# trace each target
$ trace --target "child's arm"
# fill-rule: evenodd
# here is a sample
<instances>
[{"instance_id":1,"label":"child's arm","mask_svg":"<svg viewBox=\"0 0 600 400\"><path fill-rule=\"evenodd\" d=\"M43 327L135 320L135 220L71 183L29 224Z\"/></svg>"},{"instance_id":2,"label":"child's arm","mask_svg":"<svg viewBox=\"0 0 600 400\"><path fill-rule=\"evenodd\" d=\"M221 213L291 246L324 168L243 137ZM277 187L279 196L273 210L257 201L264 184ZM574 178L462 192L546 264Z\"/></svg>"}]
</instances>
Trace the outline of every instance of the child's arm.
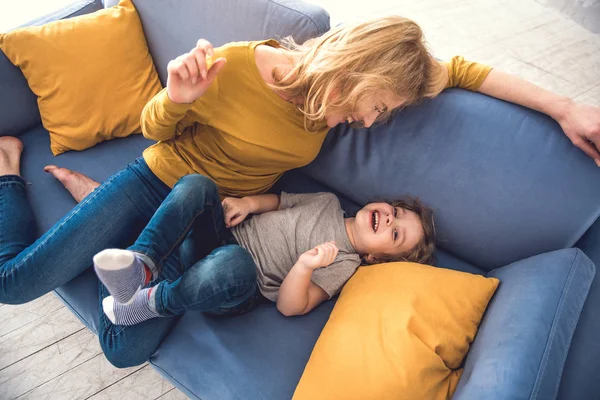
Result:
<instances>
[{"instance_id":1,"label":"child's arm","mask_svg":"<svg viewBox=\"0 0 600 400\"><path fill-rule=\"evenodd\" d=\"M172 139L176 136L177 125L184 117L195 101L204 95L226 62L224 58L217 59L214 63L210 64L210 58L214 53L213 46L207 41L200 38L195 48L188 53L184 54L169 62L167 68L168 74L167 87L160 92L144 107L141 117L141 126L144 137L154 140L161 141ZM207 121L196 121L203 123Z\"/></svg>"},{"instance_id":2,"label":"child's arm","mask_svg":"<svg viewBox=\"0 0 600 400\"><path fill-rule=\"evenodd\" d=\"M283 315L287 316L302 315L308 313L321 303L329 298L327 292L311 281L313 271L317 268L326 267L332 263L337 255L338 249L333 242L328 242L320 245L308 251L301 255L296 263L285 278L279 290L277 301L277 308Z\"/></svg>"},{"instance_id":3,"label":"child's arm","mask_svg":"<svg viewBox=\"0 0 600 400\"><path fill-rule=\"evenodd\" d=\"M260 214L277 210L279 206L279 196L275 194L262 194L264 195L249 196L242 198L225 198L222 202L222 206L224 210L225 223L228 228L230 228L240 223L246 218L248 214Z\"/></svg>"}]
</instances>

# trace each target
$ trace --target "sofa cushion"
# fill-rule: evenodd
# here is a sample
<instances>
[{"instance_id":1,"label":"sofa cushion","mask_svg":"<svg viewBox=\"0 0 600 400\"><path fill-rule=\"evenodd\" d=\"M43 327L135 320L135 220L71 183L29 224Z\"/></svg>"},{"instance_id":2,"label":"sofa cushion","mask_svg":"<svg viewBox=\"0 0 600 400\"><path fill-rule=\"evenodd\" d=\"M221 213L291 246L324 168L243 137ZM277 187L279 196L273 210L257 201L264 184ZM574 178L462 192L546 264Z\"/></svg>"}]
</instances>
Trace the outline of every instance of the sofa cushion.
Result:
<instances>
[{"instance_id":1,"label":"sofa cushion","mask_svg":"<svg viewBox=\"0 0 600 400\"><path fill-rule=\"evenodd\" d=\"M292 34L297 41L301 42L326 32L329 28L329 15L319 6L292 0L249 1L245 0L206 0L195 2L187 2L182 7L179 0L133 0L141 19L148 45L161 80L165 85L167 74L167 65L169 61L193 48L199 38L206 38L216 47L232 41L249 41L284 37ZM113 5L115 0L106 0L105 6Z\"/></svg>"},{"instance_id":2,"label":"sofa cushion","mask_svg":"<svg viewBox=\"0 0 600 400\"><path fill-rule=\"evenodd\" d=\"M505 399L556 399L563 370L575 328L595 274L595 265L580 249L565 249L532 257L490 272L488 276L499 278L502 283L491 302L467 357L463 374L453 398L457 400L476 399L496 400Z\"/></svg>"},{"instance_id":3,"label":"sofa cushion","mask_svg":"<svg viewBox=\"0 0 600 400\"><path fill-rule=\"evenodd\" d=\"M50 23L40 27L28 27L0 35L0 47L12 62L21 68L32 90L38 97L38 104L44 127L50 131L52 152L56 155L69 150L84 150L102 141L117 137L123 137L141 131L139 119L143 106L162 88L147 48L140 21L131 0L123 0L119 6L90 14Z\"/></svg>"},{"instance_id":4,"label":"sofa cushion","mask_svg":"<svg viewBox=\"0 0 600 400\"><path fill-rule=\"evenodd\" d=\"M168 379L191 398L204 400L219 399L288 399L292 397L316 341L332 310L335 300L326 302L307 315L296 318L284 318L272 303L263 304L256 310L240 317L230 318L210 318L198 312L187 312L151 359L151 363ZM274 190L296 192L332 191L298 171L292 171L284 174ZM483 274L481 269L442 252L437 255L438 265L454 269ZM342 196L341 203L346 206L356 207Z\"/></svg>"},{"instance_id":5,"label":"sofa cushion","mask_svg":"<svg viewBox=\"0 0 600 400\"><path fill-rule=\"evenodd\" d=\"M193 398L210 395L201 399L246 398L274 398L291 398L315 343L333 307L333 300L295 322L290 318L283 318L272 304L263 304L258 310L240 318L212 319L201 314L192 312L182 318L183 326L176 329L161 347L152 359L154 366L168 379ZM24 155L28 171L38 171L37 175L29 172L24 176L32 183L29 192L35 206L35 212L49 225L64 215L51 207L37 208L43 204L43 192L36 190L42 182L59 208L68 210L74 203L66 191L47 174L40 172L45 164L44 159L63 160L60 164L83 170L98 179L103 180L136 156L147 142L138 136L103 143L83 153L67 153L53 159L45 142L36 147L28 139L39 136L41 132L32 132L23 137L27 151ZM98 279L91 267L84 273L56 290L57 294L88 328L97 334L99 311ZM320 192L331 190L296 170L286 173L273 191ZM483 274L483 271L442 251L436 253L437 265L472 273ZM270 345L273 339L273 354L254 358ZM97 151L91 161L83 161L82 154ZM245 372L250 372L261 389L249 379L242 378ZM347 207L356 207L342 196L340 201ZM251 348L244 345L247 336L253 336ZM275 331L283 326L281 334L275 332L265 333L271 325ZM195 334L206 329L207 323L211 331L199 336ZM186 344L185 349L178 344L183 337ZM289 335L295 337L291 342L282 339ZM219 397L219 390L227 386L226 391ZM250 390L245 397L244 392L249 386ZM255 369L265 372L256 375ZM238 365L229 365L235 359ZM223 334L227 335L226 341L221 338ZM226 375L219 375L224 371L228 371ZM272 363L266 364L265 357Z\"/></svg>"},{"instance_id":6,"label":"sofa cushion","mask_svg":"<svg viewBox=\"0 0 600 400\"><path fill-rule=\"evenodd\" d=\"M436 98L398 113L389 123L369 129L353 129L344 124L331 130L317 159L303 170L360 205L376 198L394 198L403 193L419 196L428 205L434 208L437 228L441 246L459 257L489 270L540 253L573 246L600 214L600 172L593 161L572 145L555 122L542 114L479 94L451 88Z\"/></svg>"},{"instance_id":7,"label":"sofa cushion","mask_svg":"<svg viewBox=\"0 0 600 400\"><path fill-rule=\"evenodd\" d=\"M5 54L0 50L0 85L1 89L0 94L0 136L16 136L41 123L36 97L29 87L20 69L12 64ZM26 25L34 25L47 23L64 17L81 15L99 10L103 7L99 0L85 0L67 6L49 15L44 16Z\"/></svg>"},{"instance_id":8,"label":"sofa cushion","mask_svg":"<svg viewBox=\"0 0 600 400\"><path fill-rule=\"evenodd\" d=\"M329 300L307 315L296 318L284 318L271 303L263 304L257 309L246 315L230 318L212 318L195 311L186 313L150 360L159 372L190 397L203 400L246 399L291 399L314 346L332 310L335 300ZM443 265L459 268L466 264L458 261L453 265L454 257L445 254L443 259L451 263Z\"/></svg>"},{"instance_id":9,"label":"sofa cushion","mask_svg":"<svg viewBox=\"0 0 600 400\"><path fill-rule=\"evenodd\" d=\"M140 135L134 135L127 138L103 142L94 147L83 152L67 152L57 157L53 156L50 150L48 133L43 127L39 126L26 132L18 137L24 142L24 150L22 158L22 174L25 180L31 184L28 189L28 195L38 223L38 234L44 233L76 205L75 201L59 182L49 174L43 171L44 166L51 164L72 169L88 175L93 179L101 182L133 161L142 154L143 149L154 143Z\"/></svg>"},{"instance_id":10,"label":"sofa cushion","mask_svg":"<svg viewBox=\"0 0 600 400\"><path fill-rule=\"evenodd\" d=\"M600 372L597 367L600 356L600 318L598 318L598 310L600 310L600 274L597 273L593 281L570 346L569 353L563 372L559 394L559 399L584 399L594 393L600 393ZM600 266L600 220L599 218L576 245L594 262L596 266Z\"/></svg>"},{"instance_id":11,"label":"sofa cushion","mask_svg":"<svg viewBox=\"0 0 600 400\"><path fill-rule=\"evenodd\" d=\"M294 400L377 399L445 400L451 397L462 373L462 362L468 351L487 306L499 283L498 279L419 264L396 262L360 268L344 287L326 325L317 342L294 395Z\"/></svg>"}]
</instances>

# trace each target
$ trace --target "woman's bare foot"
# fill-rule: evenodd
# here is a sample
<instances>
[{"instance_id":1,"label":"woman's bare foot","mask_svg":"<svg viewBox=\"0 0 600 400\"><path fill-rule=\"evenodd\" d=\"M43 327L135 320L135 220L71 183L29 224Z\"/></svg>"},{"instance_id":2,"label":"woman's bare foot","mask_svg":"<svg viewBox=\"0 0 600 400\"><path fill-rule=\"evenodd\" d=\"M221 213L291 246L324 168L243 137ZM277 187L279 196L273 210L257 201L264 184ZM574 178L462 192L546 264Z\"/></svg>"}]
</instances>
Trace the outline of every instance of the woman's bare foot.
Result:
<instances>
[{"instance_id":1,"label":"woman's bare foot","mask_svg":"<svg viewBox=\"0 0 600 400\"><path fill-rule=\"evenodd\" d=\"M3 137L0 137L0 176L5 175L20 175L20 160L23 149L23 144L18 138L7 136Z\"/></svg>"},{"instance_id":2,"label":"woman's bare foot","mask_svg":"<svg viewBox=\"0 0 600 400\"><path fill-rule=\"evenodd\" d=\"M65 168L61 168L54 165L49 165L44 168L44 171L51 174L63 184L77 202L80 202L95 189L101 184L82 174Z\"/></svg>"}]
</instances>

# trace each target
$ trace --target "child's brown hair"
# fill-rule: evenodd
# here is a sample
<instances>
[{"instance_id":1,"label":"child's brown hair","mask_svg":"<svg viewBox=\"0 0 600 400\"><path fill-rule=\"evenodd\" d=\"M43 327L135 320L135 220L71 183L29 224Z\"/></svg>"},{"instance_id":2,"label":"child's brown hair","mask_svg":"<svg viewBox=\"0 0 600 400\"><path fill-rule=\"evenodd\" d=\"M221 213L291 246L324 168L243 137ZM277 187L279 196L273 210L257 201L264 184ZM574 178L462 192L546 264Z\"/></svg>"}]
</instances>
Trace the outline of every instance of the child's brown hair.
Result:
<instances>
[{"instance_id":1,"label":"child's brown hair","mask_svg":"<svg viewBox=\"0 0 600 400\"><path fill-rule=\"evenodd\" d=\"M422 238L415 247L406 253L394 256L377 257L376 263L400 261L412 262L424 264L431 264L434 260L434 255L436 239L436 234L433 214L433 210L422 203L421 200L415 197L405 197L388 203L394 207L399 207L412 212L416 214L420 221L423 229L424 234Z\"/></svg>"}]
</instances>

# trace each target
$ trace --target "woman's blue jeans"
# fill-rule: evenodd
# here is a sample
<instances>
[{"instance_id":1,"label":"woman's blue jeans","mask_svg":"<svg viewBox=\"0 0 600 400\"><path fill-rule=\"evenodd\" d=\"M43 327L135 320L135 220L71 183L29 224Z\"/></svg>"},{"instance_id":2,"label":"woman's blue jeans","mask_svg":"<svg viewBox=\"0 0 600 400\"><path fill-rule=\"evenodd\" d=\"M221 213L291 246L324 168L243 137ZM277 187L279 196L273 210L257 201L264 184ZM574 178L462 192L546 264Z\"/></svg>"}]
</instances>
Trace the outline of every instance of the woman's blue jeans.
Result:
<instances>
[{"instance_id":1,"label":"woman's blue jeans","mask_svg":"<svg viewBox=\"0 0 600 400\"><path fill-rule=\"evenodd\" d=\"M133 244L132 249L148 253L162 270L153 284L165 281L159 285L157 295L159 312L169 315L177 315L190 308L215 313L238 313L257 301L255 266L244 249L233 245L217 247L232 237L222 225L222 212L215 185L207 178L195 175L183 178L172 190L155 176L141 157L107 180L36 241L36 228L34 216L26 194L25 183L19 176L0 176L0 303L21 304L39 297L66 283L90 267L95 254L107 248L125 248ZM99 302L100 316L98 333L101 346L110 362L117 367L126 367L140 364L147 360L174 326L177 318L157 318L129 327L113 325L104 314L101 307L102 299L109 295L105 287L99 283ZM186 251L183 257L176 251L184 239ZM191 216L185 213L191 210L196 214ZM204 192L204 197L196 195L200 191Z\"/></svg>"}]
</instances>

